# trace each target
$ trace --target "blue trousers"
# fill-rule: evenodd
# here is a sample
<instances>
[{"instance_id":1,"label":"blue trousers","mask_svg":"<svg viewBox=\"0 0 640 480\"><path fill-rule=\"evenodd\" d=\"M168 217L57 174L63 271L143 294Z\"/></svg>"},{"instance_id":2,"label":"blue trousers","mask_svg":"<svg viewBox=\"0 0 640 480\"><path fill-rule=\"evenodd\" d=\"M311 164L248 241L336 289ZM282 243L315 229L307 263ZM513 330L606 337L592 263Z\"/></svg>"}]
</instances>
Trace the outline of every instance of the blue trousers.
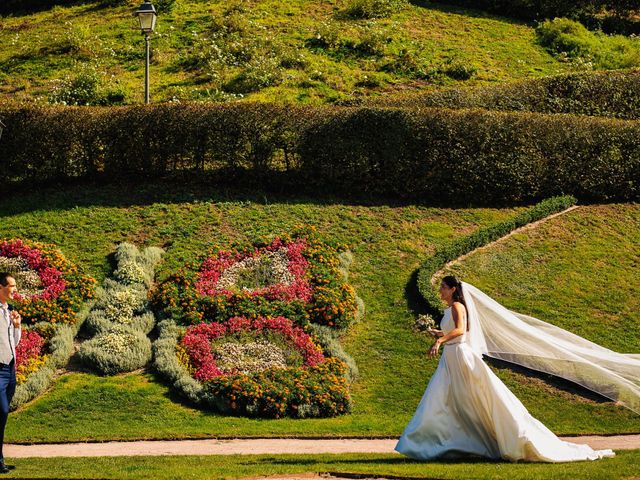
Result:
<instances>
[{"instance_id":1,"label":"blue trousers","mask_svg":"<svg viewBox=\"0 0 640 480\"><path fill-rule=\"evenodd\" d=\"M16 389L16 380L15 363L13 359L10 364L0 364L0 462L4 461L3 451L2 450L4 442L4 433L9 411L10 404Z\"/></svg>"}]
</instances>

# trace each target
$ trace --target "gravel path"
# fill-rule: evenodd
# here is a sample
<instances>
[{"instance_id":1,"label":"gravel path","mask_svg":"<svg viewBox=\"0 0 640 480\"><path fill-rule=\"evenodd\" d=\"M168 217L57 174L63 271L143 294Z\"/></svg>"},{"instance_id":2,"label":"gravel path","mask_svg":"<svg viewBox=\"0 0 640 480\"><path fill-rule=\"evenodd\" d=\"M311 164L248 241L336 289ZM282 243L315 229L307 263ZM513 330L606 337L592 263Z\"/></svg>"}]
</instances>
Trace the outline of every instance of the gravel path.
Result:
<instances>
[{"instance_id":1,"label":"gravel path","mask_svg":"<svg viewBox=\"0 0 640 480\"><path fill-rule=\"evenodd\" d=\"M9 458L38 457L150 456L173 455L224 455L247 454L327 454L350 453L394 453L395 439L324 439L267 438L263 439L241 439L225 440L211 439L189 440L114 442L21 445L5 444L4 455ZM615 450L628 449L640 449L640 434L633 435L563 437L563 439L576 443L585 443L596 449L610 448Z\"/></svg>"}]
</instances>

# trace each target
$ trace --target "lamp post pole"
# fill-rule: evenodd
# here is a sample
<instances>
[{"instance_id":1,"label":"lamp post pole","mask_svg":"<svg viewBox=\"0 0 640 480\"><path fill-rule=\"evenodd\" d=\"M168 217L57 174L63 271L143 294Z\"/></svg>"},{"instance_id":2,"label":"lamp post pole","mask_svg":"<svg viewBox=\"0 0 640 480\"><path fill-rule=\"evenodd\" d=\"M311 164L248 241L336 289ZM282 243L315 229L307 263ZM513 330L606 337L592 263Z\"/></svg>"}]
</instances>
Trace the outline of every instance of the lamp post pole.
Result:
<instances>
[{"instance_id":1,"label":"lamp post pole","mask_svg":"<svg viewBox=\"0 0 640 480\"><path fill-rule=\"evenodd\" d=\"M135 13L139 20L142 33L145 35L145 105L150 103L149 71L150 69L150 34L155 30L157 15L155 8L151 3L150 0L145 0L144 2Z\"/></svg>"},{"instance_id":2,"label":"lamp post pole","mask_svg":"<svg viewBox=\"0 0 640 480\"><path fill-rule=\"evenodd\" d=\"M148 33L145 33L146 54L145 67L145 104L150 104L150 92L149 94L150 86L149 78L150 60L150 37Z\"/></svg>"}]
</instances>

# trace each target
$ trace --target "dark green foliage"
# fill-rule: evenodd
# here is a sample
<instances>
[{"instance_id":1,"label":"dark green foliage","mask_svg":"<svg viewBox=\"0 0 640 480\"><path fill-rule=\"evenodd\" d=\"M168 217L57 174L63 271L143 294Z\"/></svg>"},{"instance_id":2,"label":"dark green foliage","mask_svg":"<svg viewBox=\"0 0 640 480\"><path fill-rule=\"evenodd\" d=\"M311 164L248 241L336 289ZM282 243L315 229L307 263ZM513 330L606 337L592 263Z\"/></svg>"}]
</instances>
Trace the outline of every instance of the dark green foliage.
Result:
<instances>
[{"instance_id":1,"label":"dark green foliage","mask_svg":"<svg viewBox=\"0 0 640 480\"><path fill-rule=\"evenodd\" d=\"M477 8L517 18L528 20L537 20L558 17L569 17L576 18L597 13L604 9L608 10L615 9L620 13L628 14L630 10L640 8L639 2L634 0L591 0L444 0L436 3L443 3L461 5L472 8ZM621 8L621 4L628 4Z\"/></svg>"},{"instance_id":2,"label":"dark green foliage","mask_svg":"<svg viewBox=\"0 0 640 480\"><path fill-rule=\"evenodd\" d=\"M450 89L418 95L399 97L389 97L368 101L371 106L404 107L478 108L503 111L523 111L543 113L564 113L582 115L611 117L631 120L640 118L640 72L574 73L500 85L463 89Z\"/></svg>"},{"instance_id":3,"label":"dark green foliage","mask_svg":"<svg viewBox=\"0 0 640 480\"><path fill-rule=\"evenodd\" d=\"M253 104L214 105L200 104L166 104L146 107L84 108L36 107L0 109L0 115L7 127L3 135L0 159L6 166L0 174L0 182L49 182L55 179L143 177L182 173L209 173L211 177L229 184L242 181L267 188L282 187L304 191L331 190L348 194L382 195L411 200L461 205L497 205L534 200L565 193L590 201L636 200L640 191L640 125L636 122L581 116L443 109L319 108Z\"/></svg>"},{"instance_id":4,"label":"dark green foliage","mask_svg":"<svg viewBox=\"0 0 640 480\"><path fill-rule=\"evenodd\" d=\"M389 16L400 11L408 5L408 0L348 0L343 13L348 17L359 19L365 19L389 17Z\"/></svg>"},{"instance_id":5,"label":"dark green foliage","mask_svg":"<svg viewBox=\"0 0 640 480\"><path fill-rule=\"evenodd\" d=\"M427 303L429 313L442 316L442 303L436 291L431 285L431 277L449 262L455 259L504 236L518 228L568 208L576 203L576 198L571 196L562 196L548 199L539 203L510 219L494 225L480 229L465 237L458 239L439 249L420 266L417 281L419 291Z\"/></svg>"}]
</instances>

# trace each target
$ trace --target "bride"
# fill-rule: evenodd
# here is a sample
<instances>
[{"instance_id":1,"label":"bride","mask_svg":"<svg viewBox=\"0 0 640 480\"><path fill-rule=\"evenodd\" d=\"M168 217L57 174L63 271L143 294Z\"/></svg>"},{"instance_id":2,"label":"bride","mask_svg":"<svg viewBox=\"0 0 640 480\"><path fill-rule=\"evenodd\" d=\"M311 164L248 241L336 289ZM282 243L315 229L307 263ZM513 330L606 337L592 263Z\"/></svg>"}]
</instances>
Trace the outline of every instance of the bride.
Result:
<instances>
[{"instance_id":1,"label":"bride","mask_svg":"<svg viewBox=\"0 0 640 480\"><path fill-rule=\"evenodd\" d=\"M482 354L571 380L612 399L635 411L640 413L640 356L618 354L540 320L508 310L475 287L452 276L442 278L439 295L449 305L441 322L441 330L429 330L437 338L429 353L433 358L443 346L442 356L417 409L395 447L397 451L412 458L423 460L471 455L514 461L562 462L597 459L614 456L613 450L593 450L588 446L562 441L539 421L535 419L483 361Z\"/></svg>"}]
</instances>

